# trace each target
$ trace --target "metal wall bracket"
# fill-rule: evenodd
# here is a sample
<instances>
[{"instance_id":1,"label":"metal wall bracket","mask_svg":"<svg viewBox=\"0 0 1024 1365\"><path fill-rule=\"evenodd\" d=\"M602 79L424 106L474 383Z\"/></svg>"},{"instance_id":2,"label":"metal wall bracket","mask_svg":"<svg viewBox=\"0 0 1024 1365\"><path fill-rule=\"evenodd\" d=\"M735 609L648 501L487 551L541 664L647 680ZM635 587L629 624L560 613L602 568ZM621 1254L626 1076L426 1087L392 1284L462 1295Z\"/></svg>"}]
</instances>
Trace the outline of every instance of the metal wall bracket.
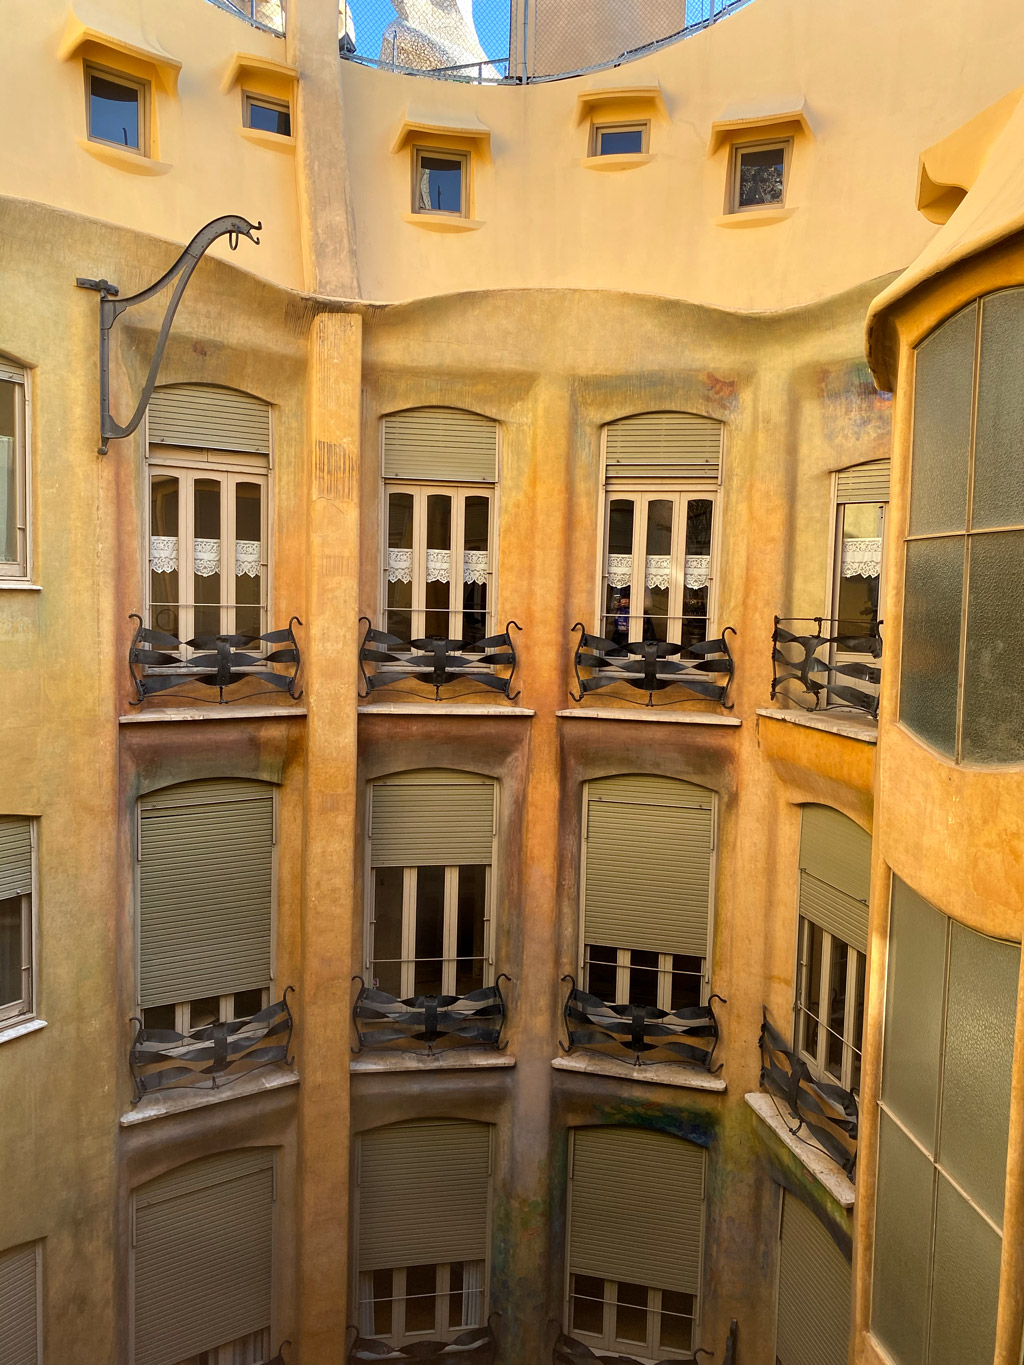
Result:
<instances>
[{"instance_id":1,"label":"metal wall bracket","mask_svg":"<svg viewBox=\"0 0 1024 1365\"><path fill-rule=\"evenodd\" d=\"M100 442L98 452L106 455L110 439L126 438L135 431L142 419L152 394L173 320L185 289L199 261L215 240L227 234L232 251L237 248L239 236L244 236L258 245L260 239L253 234L262 228L262 222L253 224L240 215L227 215L210 222L196 234L169 270L152 285L136 294L122 299L116 286L104 279L96 280L80 277L75 281L79 287L96 291L100 293ZM166 310L143 391L132 417L123 427L113 419L110 410L109 344L111 330L116 319L129 308L153 298L177 278L176 284Z\"/></svg>"}]
</instances>

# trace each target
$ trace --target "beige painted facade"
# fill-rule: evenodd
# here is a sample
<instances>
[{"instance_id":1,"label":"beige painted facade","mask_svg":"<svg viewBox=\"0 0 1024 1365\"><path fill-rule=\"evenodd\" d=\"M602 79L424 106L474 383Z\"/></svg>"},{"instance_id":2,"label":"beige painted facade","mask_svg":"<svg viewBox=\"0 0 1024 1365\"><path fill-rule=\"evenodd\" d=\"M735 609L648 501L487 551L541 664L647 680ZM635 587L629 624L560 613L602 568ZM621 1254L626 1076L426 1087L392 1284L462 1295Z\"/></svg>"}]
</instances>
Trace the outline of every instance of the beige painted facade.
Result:
<instances>
[{"instance_id":1,"label":"beige painted facade","mask_svg":"<svg viewBox=\"0 0 1024 1365\"><path fill-rule=\"evenodd\" d=\"M271 1351L288 1338L287 1365L335 1365L357 1318L351 1136L417 1117L493 1124L489 1285L503 1365L547 1358L564 1309L568 1131L597 1123L649 1129L694 1141L708 1152L699 1341L721 1363L732 1318L742 1365L774 1365L781 1192L810 1207L855 1271L851 1362L886 1361L869 1330L875 1170L891 873L959 923L1019 943L1023 925L1019 768L977 769L940 760L897 722L914 345L964 301L1024 278L1018 219L990 207L962 248L915 208L919 156L1020 85L1024 12L1006 3L982 30L961 5L907 3L880 30L852 0L760 0L704 32L616 70L537 86L482 87L397 76L337 60L334 0L290 0L287 39L258 30L204 0L41 0L6 17L5 145L0 210L0 359L25 371L31 576L0 579L0 813L35 819L35 1010L19 1027L0 1028L0 1250L41 1242L41 1360L133 1365L131 1192L189 1160L252 1146L277 1153ZM162 696L133 707L125 659L146 591L145 428L98 455L96 299L75 278L108 279L128 296L156 280L200 225L228 212L262 221L261 244L218 242L195 273L174 324L158 383L217 385L257 396L272 408L270 629L299 616L303 697L196 707ZM295 986L294 1067L278 1065L218 1093L188 1089L134 1103L128 1060L137 995L137 799L174 783L216 777L259 779L277 788L274 989ZM561 1051L564 975L578 973L583 783L622 772L683 778L717 795L712 990L723 996L718 1077L676 1066L583 1068ZM509 974L508 1050L461 1068L352 1055L352 980L366 961L368 783L422 767L481 772L500 784L494 886L495 969ZM598 634L606 423L662 410L710 417L725 429L717 528L716 625L736 630L730 707L699 700L641 710L620 688L572 703L574 622ZM381 420L391 412L434 406L467 409L499 424L494 630L518 621L517 700L456 688L457 706L386 689L358 698L361 615L383 627ZM829 805L874 835L857 1193L834 1164L797 1155L745 1098L759 1092L761 1008L788 1031L795 988L801 805ZM773 617L832 615L836 472L891 456L881 724L834 713L808 718L771 700ZM996 1365L1018 1365L1021 1343L1023 1022L1017 1032ZM88 141L82 65L89 62L151 84L150 157ZM447 232L409 212L412 148L470 152L467 230ZM786 212L725 213L733 144L792 137ZM112 407L122 421L138 399L167 295L121 318L112 333ZM591 120L650 119L650 158L607 175L586 164ZM995 119L971 143L964 212L989 166L1021 173ZM259 137L242 126L243 91L291 101L293 137Z\"/></svg>"}]
</instances>

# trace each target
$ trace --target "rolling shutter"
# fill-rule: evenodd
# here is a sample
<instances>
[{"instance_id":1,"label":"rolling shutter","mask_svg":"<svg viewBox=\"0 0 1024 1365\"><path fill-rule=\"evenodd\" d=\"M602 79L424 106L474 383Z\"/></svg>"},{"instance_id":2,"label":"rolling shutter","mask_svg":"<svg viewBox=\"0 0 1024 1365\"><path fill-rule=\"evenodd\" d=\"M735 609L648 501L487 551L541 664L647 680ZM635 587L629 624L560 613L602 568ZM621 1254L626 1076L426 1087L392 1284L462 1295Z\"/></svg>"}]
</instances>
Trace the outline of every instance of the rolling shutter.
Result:
<instances>
[{"instance_id":1,"label":"rolling shutter","mask_svg":"<svg viewBox=\"0 0 1024 1365\"><path fill-rule=\"evenodd\" d=\"M871 859L871 836L838 811L819 805L807 805L802 808L800 859L800 913L866 955L868 934L868 907Z\"/></svg>"},{"instance_id":2,"label":"rolling shutter","mask_svg":"<svg viewBox=\"0 0 1024 1365\"><path fill-rule=\"evenodd\" d=\"M454 409L436 407L408 410L383 418L383 472L385 478L409 480L437 480L447 482L497 482L497 423L481 415Z\"/></svg>"},{"instance_id":3,"label":"rolling shutter","mask_svg":"<svg viewBox=\"0 0 1024 1365\"><path fill-rule=\"evenodd\" d=\"M712 792L682 781L662 777L628 776L596 780L588 784L585 841L584 942L616 947L707 956L713 821Z\"/></svg>"},{"instance_id":4,"label":"rolling shutter","mask_svg":"<svg viewBox=\"0 0 1024 1365\"><path fill-rule=\"evenodd\" d=\"M703 1148L683 1140L647 1130L611 1127L578 1128L573 1134L569 1247L569 1273L590 1275L697 1295L700 1289L705 1155Z\"/></svg>"},{"instance_id":5,"label":"rolling shutter","mask_svg":"<svg viewBox=\"0 0 1024 1365\"><path fill-rule=\"evenodd\" d=\"M482 1123L436 1119L399 1123L367 1132L359 1136L358 1167L358 1271L465 1260L483 1260L487 1258L490 1172L490 1126Z\"/></svg>"},{"instance_id":6,"label":"rolling shutter","mask_svg":"<svg viewBox=\"0 0 1024 1365\"><path fill-rule=\"evenodd\" d=\"M0 1252L0 1362L4 1365L40 1365L38 1283L38 1244L31 1243L12 1250Z\"/></svg>"},{"instance_id":7,"label":"rolling shutter","mask_svg":"<svg viewBox=\"0 0 1024 1365\"><path fill-rule=\"evenodd\" d=\"M270 981L274 819L272 787L262 782L220 780L182 784L152 793L140 800L140 1004L147 1007L268 986Z\"/></svg>"},{"instance_id":8,"label":"rolling shutter","mask_svg":"<svg viewBox=\"0 0 1024 1365\"><path fill-rule=\"evenodd\" d=\"M273 1153L266 1149L248 1149L205 1158L172 1171L136 1191L133 1203L134 1337L133 1365L174 1365L229 1341L270 1327L272 1299L274 1189Z\"/></svg>"},{"instance_id":9,"label":"rolling shutter","mask_svg":"<svg viewBox=\"0 0 1024 1365\"><path fill-rule=\"evenodd\" d=\"M717 421L691 414L668 412L642 414L617 421L606 426L606 477L697 478L718 480L720 476L723 425Z\"/></svg>"},{"instance_id":10,"label":"rolling shutter","mask_svg":"<svg viewBox=\"0 0 1024 1365\"><path fill-rule=\"evenodd\" d=\"M889 499L890 477L890 460L884 460L864 464L840 471L837 475L837 502L841 504L852 503L887 503Z\"/></svg>"},{"instance_id":11,"label":"rolling shutter","mask_svg":"<svg viewBox=\"0 0 1024 1365\"><path fill-rule=\"evenodd\" d=\"M776 1355L781 1365L847 1365L851 1317L851 1267L817 1218L800 1201L784 1193L779 1273Z\"/></svg>"},{"instance_id":12,"label":"rolling shutter","mask_svg":"<svg viewBox=\"0 0 1024 1365\"><path fill-rule=\"evenodd\" d=\"M445 866L491 864L492 858L495 812L495 783L475 775L444 770L427 770L402 775L398 780L377 781L372 787L371 860L372 866Z\"/></svg>"},{"instance_id":13,"label":"rolling shutter","mask_svg":"<svg viewBox=\"0 0 1024 1365\"><path fill-rule=\"evenodd\" d=\"M31 822L27 817L0 817L0 899L32 893L32 855Z\"/></svg>"},{"instance_id":14,"label":"rolling shutter","mask_svg":"<svg viewBox=\"0 0 1024 1365\"><path fill-rule=\"evenodd\" d=\"M204 385L179 385L155 389L148 410L148 438L151 445L169 445L265 454L270 453L270 407L263 400L241 392Z\"/></svg>"}]
</instances>

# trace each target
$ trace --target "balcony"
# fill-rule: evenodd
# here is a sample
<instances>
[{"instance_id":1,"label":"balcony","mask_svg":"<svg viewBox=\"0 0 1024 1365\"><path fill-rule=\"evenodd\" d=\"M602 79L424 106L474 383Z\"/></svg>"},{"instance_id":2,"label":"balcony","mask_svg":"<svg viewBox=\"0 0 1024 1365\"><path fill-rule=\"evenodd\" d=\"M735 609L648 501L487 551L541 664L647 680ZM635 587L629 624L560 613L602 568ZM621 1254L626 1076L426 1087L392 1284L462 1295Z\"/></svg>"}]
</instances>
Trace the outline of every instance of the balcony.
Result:
<instances>
[{"instance_id":1,"label":"balcony","mask_svg":"<svg viewBox=\"0 0 1024 1365\"><path fill-rule=\"evenodd\" d=\"M553 1365L593 1365L598 1362L602 1365L645 1365L636 1358L593 1349L582 1341L560 1331L553 1347ZM731 1319L721 1365L736 1365L737 1319ZM715 1353L706 1347L697 1347L692 1354L677 1358L682 1362L695 1362L704 1361L708 1365L714 1365ZM671 1365L670 1361L660 1361L657 1365Z\"/></svg>"},{"instance_id":2,"label":"balcony","mask_svg":"<svg viewBox=\"0 0 1024 1365\"><path fill-rule=\"evenodd\" d=\"M492 986L479 989L462 996L416 996L403 1000L364 983L361 977L352 978L361 986L353 1008L353 1019L358 1041L357 1054L367 1050L412 1053L432 1056L473 1047L482 1047L502 1051L507 1045L500 1041L506 1018L506 1006L500 983L511 979L502 972Z\"/></svg>"},{"instance_id":3,"label":"balcony","mask_svg":"<svg viewBox=\"0 0 1024 1365\"><path fill-rule=\"evenodd\" d=\"M348 1351L347 1365L402 1365L406 1362L414 1362L418 1365L439 1365L443 1362L456 1361L461 1365L494 1365L497 1344L491 1325L492 1314L486 1325L469 1329L447 1342L439 1340L419 1341L405 1347L390 1347L380 1340L361 1337L354 1327L349 1332L356 1332Z\"/></svg>"},{"instance_id":4,"label":"balcony","mask_svg":"<svg viewBox=\"0 0 1024 1365\"><path fill-rule=\"evenodd\" d=\"M728 698L734 667L728 637L737 634L733 628L725 627L720 638L688 645L653 639L617 644L613 641L589 634L581 621L571 629L579 634L572 659L578 693L569 692L573 701L579 703L597 691L618 685L646 695L646 701L627 695L622 699L649 708L661 705L674 705L697 700L709 700L731 710ZM674 691L672 699L655 703L655 693Z\"/></svg>"},{"instance_id":5,"label":"balcony","mask_svg":"<svg viewBox=\"0 0 1024 1365\"><path fill-rule=\"evenodd\" d=\"M130 1065L139 1100L154 1093L187 1087L217 1089L260 1068L279 1062L292 1063L289 1054L294 1018L288 1004L288 995L295 988L287 987L281 1000L247 1018L214 1024L182 1033L165 1029L146 1029L139 1018L133 1018L138 1027L130 1049Z\"/></svg>"},{"instance_id":6,"label":"balcony","mask_svg":"<svg viewBox=\"0 0 1024 1365\"><path fill-rule=\"evenodd\" d=\"M466 644L462 639L425 638L408 641L373 628L367 617L359 620L365 627L359 654L363 698L385 687L395 687L423 701L423 691L411 692L396 685L411 682L433 688L435 701L448 700L479 687L496 691L511 701L517 700L521 693L511 691L518 660L510 629L522 630L516 621L509 621L503 633ZM454 695L450 689L460 683L469 683ZM508 676L501 676L495 670L508 668ZM373 665L374 672L367 673L366 664Z\"/></svg>"},{"instance_id":7,"label":"balcony","mask_svg":"<svg viewBox=\"0 0 1024 1365\"><path fill-rule=\"evenodd\" d=\"M145 627L140 616L131 614L137 626L129 651L129 668L135 692L130 704L137 706L152 696L173 691L177 700L220 704L250 700L264 693L284 693L295 701L302 696L298 683L301 656L293 627L303 623L294 615L286 628L255 636L245 634L204 636L183 641L165 632ZM184 687L201 688L199 695L177 691ZM253 680L263 685L256 688L241 686ZM291 668L288 672L274 671L279 665Z\"/></svg>"},{"instance_id":8,"label":"balcony","mask_svg":"<svg viewBox=\"0 0 1024 1365\"><path fill-rule=\"evenodd\" d=\"M789 1049L782 1036L770 1022L765 1008L759 1042L761 1061L760 1084L775 1101L781 1117L792 1135L816 1147L835 1162L852 1182L856 1163L859 1114L857 1097L837 1084L815 1080L805 1061Z\"/></svg>"},{"instance_id":9,"label":"balcony","mask_svg":"<svg viewBox=\"0 0 1024 1365\"><path fill-rule=\"evenodd\" d=\"M608 1004L596 996L578 989L572 976L561 978L571 986L562 1012L569 1044L559 1043L566 1054L578 1047L615 1060L631 1060L636 1068L667 1062L681 1062L712 1074L722 1069L713 1060L719 1037L719 1028L712 1006L712 1001L725 999L714 994L707 1005L668 1011L654 1007L629 1004Z\"/></svg>"},{"instance_id":10,"label":"balcony","mask_svg":"<svg viewBox=\"0 0 1024 1365\"><path fill-rule=\"evenodd\" d=\"M882 649L881 623L848 622L830 618L773 618L773 673L771 700L782 699L807 712L850 710L861 712L877 722Z\"/></svg>"}]
</instances>

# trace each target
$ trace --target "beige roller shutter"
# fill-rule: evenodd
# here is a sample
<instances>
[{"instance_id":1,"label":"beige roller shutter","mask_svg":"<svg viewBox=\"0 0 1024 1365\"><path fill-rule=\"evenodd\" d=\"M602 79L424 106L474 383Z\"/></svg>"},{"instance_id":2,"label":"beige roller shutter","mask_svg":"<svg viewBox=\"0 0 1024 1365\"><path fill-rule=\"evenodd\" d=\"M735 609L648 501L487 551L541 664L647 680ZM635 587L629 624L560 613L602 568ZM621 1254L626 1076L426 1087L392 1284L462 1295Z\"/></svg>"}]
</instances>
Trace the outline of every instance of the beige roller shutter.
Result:
<instances>
[{"instance_id":1,"label":"beige roller shutter","mask_svg":"<svg viewBox=\"0 0 1024 1365\"><path fill-rule=\"evenodd\" d=\"M584 942L617 947L707 956L713 826L712 792L688 783L664 777L627 776L596 780L588 784L585 835L584 900Z\"/></svg>"},{"instance_id":2,"label":"beige roller shutter","mask_svg":"<svg viewBox=\"0 0 1024 1365\"><path fill-rule=\"evenodd\" d=\"M850 1333L851 1305L851 1267L817 1218L800 1201L784 1193L779 1273L776 1355L781 1365L847 1365Z\"/></svg>"},{"instance_id":3,"label":"beige roller shutter","mask_svg":"<svg viewBox=\"0 0 1024 1365\"><path fill-rule=\"evenodd\" d=\"M365 1132L358 1138L358 1269L362 1273L373 1269L466 1260L483 1260L487 1258L490 1173L490 1126L484 1123L434 1119L405 1122Z\"/></svg>"},{"instance_id":4,"label":"beige roller shutter","mask_svg":"<svg viewBox=\"0 0 1024 1365\"><path fill-rule=\"evenodd\" d=\"M385 478L422 481L427 480L494 483L497 477L497 423L481 415L455 409L437 407L408 410L383 418L383 470Z\"/></svg>"},{"instance_id":5,"label":"beige roller shutter","mask_svg":"<svg viewBox=\"0 0 1024 1365\"><path fill-rule=\"evenodd\" d=\"M32 1243L0 1253L0 1365L39 1365L40 1359L38 1283L38 1243Z\"/></svg>"},{"instance_id":6,"label":"beige roller shutter","mask_svg":"<svg viewBox=\"0 0 1024 1365\"><path fill-rule=\"evenodd\" d=\"M669 412L639 414L606 426L606 477L698 478L719 480L720 473L723 427L719 422L692 414Z\"/></svg>"},{"instance_id":7,"label":"beige roller shutter","mask_svg":"<svg viewBox=\"0 0 1024 1365\"><path fill-rule=\"evenodd\" d=\"M569 1271L698 1295L700 1291L705 1155L703 1148L681 1139L644 1130L609 1126L576 1129L573 1133L570 1190Z\"/></svg>"},{"instance_id":8,"label":"beige roller shutter","mask_svg":"<svg viewBox=\"0 0 1024 1365\"><path fill-rule=\"evenodd\" d=\"M183 784L154 792L140 800L140 1003L144 1007L264 987L270 983L274 821L273 790L267 783L221 780Z\"/></svg>"},{"instance_id":9,"label":"beige roller shutter","mask_svg":"<svg viewBox=\"0 0 1024 1365\"><path fill-rule=\"evenodd\" d=\"M150 445L170 445L266 454L270 453L270 406L260 399L234 390L202 385L178 385L155 389L148 410L148 435Z\"/></svg>"},{"instance_id":10,"label":"beige roller shutter","mask_svg":"<svg viewBox=\"0 0 1024 1365\"><path fill-rule=\"evenodd\" d=\"M371 814L371 860L373 866L445 866L491 864L495 824L495 782L478 776L448 770L425 770L373 783Z\"/></svg>"},{"instance_id":11,"label":"beige roller shutter","mask_svg":"<svg viewBox=\"0 0 1024 1365\"><path fill-rule=\"evenodd\" d=\"M837 475L837 502L842 504L849 503L887 503L889 499L890 477L890 460L883 460L864 464L840 471Z\"/></svg>"},{"instance_id":12,"label":"beige roller shutter","mask_svg":"<svg viewBox=\"0 0 1024 1365\"><path fill-rule=\"evenodd\" d=\"M863 953L867 952L868 920L871 856L871 837L851 820L834 809L818 805L806 805L802 809L800 859L800 913Z\"/></svg>"},{"instance_id":13,"label":"beige roller shutter","mask_svg":"<svg viewBox=\"0 0 1024 1365\"><path fill-rule=\"evenodd\" d=\"M240 1337L271 1327L274 1215L274 1157L269 1149L247 1149L205 1158L172 1171L136 1190L133 1201L134 1365L172 1365Z\"/></svg>"},{"instance_id":14,"label":"beige roller shutter","mask_svg":"<svg viewBox=\"0 0 1024 1365\"><path fill-rule=\"evenodd\" d=\"M0 817L0 899L32 893L32 853L31 822L28 818L13 816Z\"/></svg>"}]
</instances>

